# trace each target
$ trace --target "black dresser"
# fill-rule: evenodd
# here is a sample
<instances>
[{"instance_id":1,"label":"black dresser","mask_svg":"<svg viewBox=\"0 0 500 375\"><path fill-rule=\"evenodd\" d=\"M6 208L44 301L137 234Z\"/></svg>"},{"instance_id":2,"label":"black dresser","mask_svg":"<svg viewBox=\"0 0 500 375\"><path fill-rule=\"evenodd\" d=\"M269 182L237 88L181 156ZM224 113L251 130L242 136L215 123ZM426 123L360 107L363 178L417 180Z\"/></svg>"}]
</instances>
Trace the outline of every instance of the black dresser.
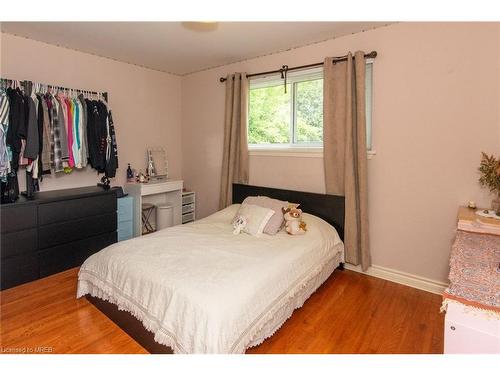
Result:
<instances>
[{"instance_id":1,"label":"black dresser","mask_svg":"<svg viewBox=\"0 0 500 375\"><path fill-rule=\"evenodd\" d=\"M97 187L77 188L35 193L35 200L27 200L21 197L17 203L0 205L1 227L0 289L4 289L51 275L82 264L91 255L117 241L117 200L115 191L106 191Z\"/></svg>"}]
</instances>

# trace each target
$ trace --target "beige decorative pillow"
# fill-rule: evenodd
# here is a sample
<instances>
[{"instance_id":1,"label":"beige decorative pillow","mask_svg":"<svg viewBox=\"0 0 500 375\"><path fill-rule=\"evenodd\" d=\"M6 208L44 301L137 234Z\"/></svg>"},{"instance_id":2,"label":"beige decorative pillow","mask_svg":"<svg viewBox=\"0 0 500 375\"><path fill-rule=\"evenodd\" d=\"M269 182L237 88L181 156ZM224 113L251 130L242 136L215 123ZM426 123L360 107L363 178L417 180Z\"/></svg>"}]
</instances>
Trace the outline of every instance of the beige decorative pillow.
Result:
<instances>
[{"instance_id":1,"label":"beige decorative pillow","mask_svg":"<svg viewBox=\"0 0 500 375\"><path fill-rule=\"evenodd\" d=\"M240 207L233 220L233 221L241 217L245 219L246 223L242 230L247 233L258 237L262 234L265 227L271 217L273 216L274 212L273 210L255 205L242 203Z\"/></svg>"},{"instance_id":2,"label":"beige decorative pillow","mask_svg":"<svg viewBox=\"0 0 500 375\"><path fill-rule=\"evenodd\" d=\"M264 229L264 233L274 235L282 228L284 221L283 213L281 208L288 207L288 201L282 201L264 196L251 196L246 198L243 202L243 204L251 204L266 208L273 210L274 214L273 215L267 224Z\"/></svg>"}]
</instances>

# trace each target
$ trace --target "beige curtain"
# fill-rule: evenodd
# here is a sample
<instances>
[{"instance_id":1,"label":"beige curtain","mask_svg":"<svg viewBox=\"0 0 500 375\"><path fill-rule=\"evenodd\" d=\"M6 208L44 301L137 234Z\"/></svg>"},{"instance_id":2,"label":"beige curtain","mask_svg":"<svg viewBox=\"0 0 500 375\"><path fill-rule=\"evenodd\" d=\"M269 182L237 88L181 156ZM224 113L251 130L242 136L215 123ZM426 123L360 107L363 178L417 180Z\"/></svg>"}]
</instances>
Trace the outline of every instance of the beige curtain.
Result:
<instances>
[{"instance_id":1,"label":"beige curtain","mask_svg":"<svg viewBox=\"0 0 500 375\"><path fill-rule=\"evenodd\" d=\"M364 52L358 50L354 57L349 53L346 61L335 62L330 56L324 60L324 158L326 193L345 196L345 221L344 230L345 256L347 262L356 265L361 264L363 271L371 265L371 260L369 247L367 193L367 158L365 108L365 63Z\"/></svg>"},{"instance_id":2,"label":"beige curtain","mask_svg":"<svg viewBox=\"0 0 500 375\"><path fill-rule=\"evenodd\" d=\"M232 183L248 183L248 173L249 169L247 135L248 107L248 80L245 73L236 73L226 77L225 111L223 161L222 167L220 197L220 201L219 205L221 209L229 206L232 202Z\"/></svg>"}]
</instances>

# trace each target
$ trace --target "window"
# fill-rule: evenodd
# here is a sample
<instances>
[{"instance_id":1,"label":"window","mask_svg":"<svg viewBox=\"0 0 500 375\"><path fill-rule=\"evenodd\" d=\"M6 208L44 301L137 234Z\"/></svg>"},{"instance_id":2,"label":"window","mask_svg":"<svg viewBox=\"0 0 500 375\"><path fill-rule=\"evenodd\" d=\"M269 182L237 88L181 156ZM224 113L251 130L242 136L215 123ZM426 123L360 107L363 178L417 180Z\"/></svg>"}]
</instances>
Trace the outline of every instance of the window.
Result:
<instances>
[{"instance_id":1,"label":"window","mask_svg":"<svg viewBox=\"0 0 500 375\"><path fill-rule=\"evenodd\" d=\"M287 80L287 89L285 93L283 80L278 76L253 79L250 81L249 100L249 112L248 141L250 149L316 148L323 147L323 72L320 68L297 72L289 72ZM366 71L366 113L367 135L367 149L371 150L372 73L372 62L367 60Z\"/></svg>"}]
</instances>

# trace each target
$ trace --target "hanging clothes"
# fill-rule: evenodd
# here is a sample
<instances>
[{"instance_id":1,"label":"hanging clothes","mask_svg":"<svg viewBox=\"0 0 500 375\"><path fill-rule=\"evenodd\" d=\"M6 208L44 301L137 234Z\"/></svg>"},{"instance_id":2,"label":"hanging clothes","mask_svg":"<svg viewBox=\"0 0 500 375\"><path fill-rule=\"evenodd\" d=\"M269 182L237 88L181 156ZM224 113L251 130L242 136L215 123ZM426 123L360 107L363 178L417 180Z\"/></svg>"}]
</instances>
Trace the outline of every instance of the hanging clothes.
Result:
<instances>
[{"instance_id":1,"label":"hanging clothes","mask_svg":"<svg viewBox=\"0 0 500 375\"><path fill-rule=\"evenodd\" d=\"M18 89L22 97L22 111L23 115L22 120L18 129L18 136L21 140L21 148L19 158L19 166L27 166L30 162L29 158L26 155L25 157L28 134L28 130L30 126L32 119L30 119L30 100L29 96L25 95L25 91L29 90L29 86L25 82L22 90ZM31 143L30 145L30 149L28 149L28 153L31 152Z\"/></svg>"},{"instance_id":2,"label":"hanging clothes","mask_svg":"<svg viewBox=\"0 0 500 375\"><path fill-rule=\"evenodd\" d=\"M71 104L73 119L72 117L73 129L73 144L72 148L75 167L81 169L81 152L79 126L79 109L77 103L78 102L71 98L70 103Z\"/></svg>"},{"instance_id":3,"label":"hanging clothes","mask_svg":"<svg viewBox=\"0 0 500 375\"><path fill-rule=\"evenodd\" d=\"M22 94L18 88L14 89L10 87L6 90L9 104L9 111L8 122L9 124L6 136L6 143L12 152L11 159L11 169L15 172L17 172L19 165L19 157L21 150L21 139L20 135L22 131L21 129L24 125L25 118L24 105L24 99Z\"/></svg>"},{"instance_id":4,"label":"hanging clothes","mask_svg":"<svg viewBox=\"0 0 500 375\"><path fill-rule=\"evenodd\" d=\"M50 164L49 169L50 167L51 172L55 172L55 152L54 131L52 119L52 110L51 103L49 106L50 98L50 94L46 93L43 97L45 106L44 107L44 111L46 107L47 113L47 121L46 125L47 133L47 137L49 141L49 154Z\"/></svg>"},{"instance_id":5,"label":"hanging clothes","mask_svg":"<svg viewBox=\"0 0 500 375\"><path fill-rule=\"evenodd\" d=\"M104 173L107 178L115 177L118 166L118 159L115 129L111 112L107 104L100 95L91 97L79 90L76 96L73 90L61 89L53 91L53 87L25 81L8 81L6 86L3 79L0 89L0 175L2 203L14 202L19 194L17 173L20 166L25 167L26 183L27 192L23 192L28 198L38 191L44 174L68 173L75 169L84 169L89 165L99 173Z\"/></svg>"},{"instance_id":6,"label":"hanging clothes","mask_svg":"<svg viewBox=\"0 0 500 375\"><path fill-rule=\"evenodd\" d=\"M60 172L64 170L62 156L62 149L61 145L62 143L61 139L65 139L62 137L63 131L60 126L60 122L59 115L62 111L59 107L59 103L53 95L49 94L47 97L47 104L49 111L49 119L51 123L54 148L54 172Z\"/></svg>"},{"instance_id":7,"label":"hanging clothes","mask_svg":"<svg viewBox=\"0 0 500 375\"><path fill-rule=\"evenodd\" d=\"M61 134L60 138L61 146L61 159L63 164L63 168L69 166L69 156L67 134L67 106L66 106L64 94L60 92L55 97L58 103L58 107L60 110L58 120L58 127Z\"/></svg>"},{"instance_id":8,"label":"hanging clothes","mask_svg":"<svg viewBox=\"0 0 500 375\"><path fill-rule=\"evenodd\" d=\"M40 95L36 93L37 103L37 115L38 137L39 146L38 155L38 168L40 172L40 178L42 178L43 170L43 137L44 123L43 125L44 119L43 112L42 99Z\"/></svg>"},{"instance_id":9,"label":"hanging clothes","mask_svg":"<svg viewBox=\"0 0 500 375\"><path fill-rule=\"evenodd\" d=\"M52 162L51 157L50 130L48 122L48 110L46 102L44 96L39 94L38 97L39 104L38 111L39 139L40 144L39 159L39 167L41 171L41 174L50 174L51 166Z\"/></svg>"},{"instance_id":10,"label":"hanging clothes","mask_svg":"<svg viewBox=\"0 0 500 375\"><path fill-rule=\"evenodd\" d=\"M107 177L111 178L115 177L118 166L118 157L117 144L115 130L111 111L108 111L108 117L109 131L110 139L109 156L106 163L106 168L105 172Z\"/></svg>"},{"instance_id":11,"label":"hanging clothes","mask_svg":"<svg viewBox=\"0 0 500 375\"><path fill-rule=\"evenodd\" d=\"M5 90L0 91L0 179L2 182L6 182L8 173L10 173L10 163L9 152L6 140L9 123L9 103L7 94Z\"/></svg>"},{"instance_id":12,"label":"hanging clothes","mask_svg":"<svg viewBox=\"0 0 500 375\"><path fill-rule=\"evenodd\" d=\"M105 173L107 154L109 148L109 144L108 115L107 106L101 101L97 101L98 115L98 119L96 127L97 131L98 151L97 168L96 168L99 173Z\"/></svg>"},{"instance_id":13,"label":"hanging clothes","mask_svg":"<svg viewBox=\"0 0 500 375\"><path fill-rule=\"evenodd\" d=\"M72 107L69 99L65 98L66 111L67 117L66 130L67 128L67 147L69 158L69 168L71 168L72 169L75 165L73 151L73 116ZM70 172L71 170L66 169L66 172Z\"/></svg>"},{"instance_id":14,"label":"hanging clothes","mask_svg":"<svg viewBox=\"0 0 500 375\"><path fill-rule=\"evenodd\" d=\"M116 173L115 163L117 166L116 139L114 125L110 125L110 118L107 106L103 101L91 100L86 100L86 119L88 155L89 164L100 173L105 173L109 177L114 177ZM116 147L113 150L113 141Z\"/></svg>"},{"instance_id":15,"label":"hanging clothes","mask_svg":"<svg viewBox=\"0 0 500 375\"><path fill-rule=\"evenodd\" d=\"M80 124L80 129L82 137L82 146L81 150L82 156L82 167L85 168L88 163L88 155L87 124L87 111L86 102L84 97L81 93L78 97L80 104L81 111L80 112L81 119Z\"/></svg>"},{"instance_id":16,"label":"hanging clothes","mask_svg":"<svg viewBox=\"0 0 500 375\"><path fill-rule=\"evenodd\" d=\"M37 114L37 110L35 102L32 96L25 96L25 106L27 110L27 116L25 124L26 124L25 145L23 157L30 160L34 160L37 158L39 151L39 140L38 131Z\"/></svg>"}]
</instances>

